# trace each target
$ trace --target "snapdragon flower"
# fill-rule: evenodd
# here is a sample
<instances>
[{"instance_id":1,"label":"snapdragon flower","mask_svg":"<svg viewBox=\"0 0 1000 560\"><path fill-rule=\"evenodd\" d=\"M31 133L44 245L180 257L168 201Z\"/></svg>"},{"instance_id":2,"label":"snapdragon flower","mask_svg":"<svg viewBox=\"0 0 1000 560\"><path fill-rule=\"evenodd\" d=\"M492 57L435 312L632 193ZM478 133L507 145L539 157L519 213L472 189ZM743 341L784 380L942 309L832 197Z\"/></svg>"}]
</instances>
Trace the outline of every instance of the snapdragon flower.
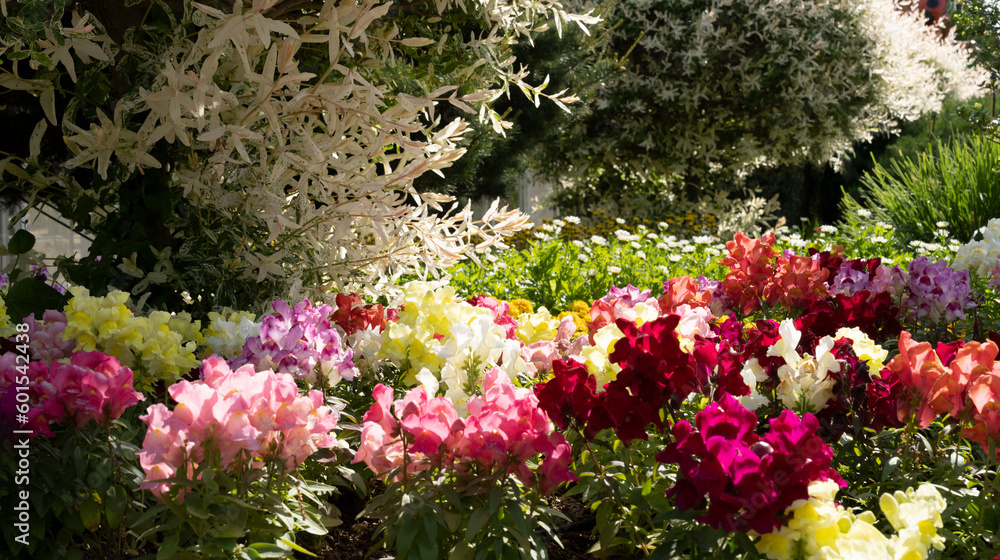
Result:
<instances>
[{"instance_id":1,"label":"snapdragon flower","mask_svg":"<svg viewBox=\"0 0 1000 560\"><path fill-rule=\"evenodd\" d=\"M80 428L92 420L98 424L119 418L126 409L146 399L133 386L133 372L113 357L98 351L76 351L65 361L54 361L50 363L31 361L25 371L20 371L25 365L19 365L16 353L6 353L0 356L0 424L15 425L15 391L11 390L14 386L25 386L31 405L25 423L16 428L29 431L34 435L54 436L49 424L73 423ZM20 383L26 377L28 384Z\"/></svg>"},{"instance_id":2,"label":"snapdragon flower","mask_svg":"<svg viewBox=\"0 0 1000 560\"><path fill-rule=\"evenodd\" d=\"M983 236L983 240L973 240L962 245L958 250L952 263L952 269L960 271L968 271L980 278L989 277L990 271L995 264L1000 253L1000 218L993 218L988 221L987 225L979 229L979 233Z\"/></svg>"},{"instance_id":3,"label":"snapdragon flower","mask_svg":"<svg viewBox=\"0 0 1000 560\"><path fill-rule=\"evenodd\" d=\"M62 338L76 340L78 348L85 351L100 350L120 360L123 365L137 370L141 375L140 385L144 388L150 387L154 379L175 380L199 365L195 353L201 339L200 322L191 320L188 314L173 316L163 311L155 311L146 316L136 316L125 304L129 297L129 293L114 291L102 297L91 296L88 289L71 286L70 291L73 296L64 309L67 321Z\"/></svg>"},{"instance_id":4,"label":"snapdragon flower","mask_svg":"<svg viewBox=\"0 0 1000 560\"><path fill-rule=\"evenodd\" d=\"M252 336L259 335L261 322L254 322L256 315L228 310L222 314L215 312L209 312L209 323L204 329L202 334L205 347L204 355L218 355L228 359L233 359L241 354L246 340Z\"/></svg>"},{"instance_id":5,"label":"snapdragon flower","mask_svg":"<svg viewBox=\"0 0 1000 560\"><path fill-rule=\"evenodd\" d=\"M815 482L809 486L809 498L797 501L788 508L789 519L779 530L761 535L755 544L757 550L771 560L797 560L803 558L825 560L926 560L930 548L944 550L943 539L936 531L943 526L941 516L947 504L931 484L922 484L915 491L911 488L904 492L898 491L894 494L883 494L880 500L880 507L897 533L888 538L875 527L876 519L872 512L866 511L856 515L834 501L839 487L828 480Z\"/></svg>"},{"instance_id":6,"label":"snapdragon flower","mask_svg":"<svg viewBox=\"0 0 1000 560\"><path fill-rule=\"evenodd\" d=\"M149 489L159 498L173 486L162 480L175 477L190 477L201 463L208 461L223 469L234 469L237 461L244 460L249 464L272 461L287 472L293 470L318 449L340 447L342 443L333 435L339 416L337 411L324 404L324 394L316 389L301 396L292 375L268 370L258 372L249 364L233 370L221 357L212 356L203 360L200 381L182 380L170 386L167 391L177 404L172 410L162 403L153 404L141 418L148 428L138 459L147 476L139 489Z\"/></svg>"},{"instance_id":7,"label":"snapdragon flower","mask_svg":"<svg viewBox=\"0 0 1000 560\"><path fill-rule=\"evenodd\" d=\"M329 322L334 309L328 305L313 306L309 300L302 300L291 309L284 300L277 300L271 303L276 314L263 317L257 336L247 338L241 355L231 362L236 367L251 363L259 370L272 369L281 373L289 373L311 385L323 384L327 386L334 386L342 379L353 380L358 372L352 360L354 350L344 346L339 331Z\"/></svg>"},{"instance_id":8,"label":"snapdragon flower","mask_svg":"<svg viewBox=\"0 0 1000 560\"><path fill-rule=\"evenodd\" d=\"M472 465L495 472L515 475L524 484L537 486L543 494L550 493L558 484L577 479L569 470L571 449L561 434L556 432L531 389L515 388L505 373L495 367L484 375L483 394L472 397L467 404L467 413L461 412L448 397L434 397L424 385L411 390L400 400L392 401L392 389L379 383L373 391L375 402L363 417L362 441L353 462L363 461L378 475L385 475L405 464L408 473L435 467L465 473ZM540 452L547 456L533 472L525 463Z\"/></svg>"},{"instance_id":9,"label":"snapdragon flower","mask_svg":"<svg viewBox=\"0 0 1000 560\"><path fill-rule=\"evenodd\" d=\"M942 260L932 264L926 257L918 257L910 263L907 285L908 295L902 305L917 318L928 317L933 323L952 322L965 319L964 311L977 306L972 300L972 293L968 271L954 271Z\"/></svg>"},{"instance_id":10,"label":"snapdragon flower","mask_svg":"<svg viewBox=\"0 0 1000 560\"><path fill-rule=\"evenodd\" d=\"M816 435L819 424L814 415L798 416L790 410L783 411L779 417L770 421L770 430L763 438L756 435L757 418L728 394L696 414L695 426L684 420L677 422L672 429L674 440L656 459L661 462L679 464L679 475L675 484L668 492L679 509L708 510L696 519L713 527L731 531L769 533L784 525L780 517L798 501L809 499L808 489L814 482L830 480L837 486L844 482L831 466L833 450Z\"/></svg>"}]
</instances>

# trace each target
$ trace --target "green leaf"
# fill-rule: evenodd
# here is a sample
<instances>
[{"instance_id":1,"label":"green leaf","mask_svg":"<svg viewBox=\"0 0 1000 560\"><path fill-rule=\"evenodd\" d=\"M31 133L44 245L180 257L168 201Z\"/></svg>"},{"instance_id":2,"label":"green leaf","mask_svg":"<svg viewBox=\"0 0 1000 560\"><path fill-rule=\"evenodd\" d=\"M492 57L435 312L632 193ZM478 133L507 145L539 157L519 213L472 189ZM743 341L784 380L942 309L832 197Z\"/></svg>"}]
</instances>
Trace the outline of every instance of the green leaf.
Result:
<instances>
[{"instance_id":1,"label":"green leaf","mask_svg":"<svg viewBox=\"0 0 1000 560\"><path fill-rule=\"evenodd\" d=\"M652 521L653 524L657 524L669 520L692 520L704 513L704 511L698 510L693 510L677 509L663 513L655 517Z\"/></svg>"},{"instance_id":2,"label":"green leaf","mask_svg":"<svg viewBox=\"0 0 1000 560\"><path fill-rule=\"evenodd\" d=\"M128 502L128 496L126 490L119 485L112 485L107 490L105 498L105 512L111 529L115 529L121 524Z\"/></svg>"},{"instance_id":3,"label":"green leaf","mask_svg":"<svg viewBox=\"0 0 1000 560\"><path fill-rule=\"evenodd\" d=\"M401 526L397 535L395 545L397 552L400 552L399 556L405 557L415 539L418 529L418 525L412 517L403 517L401 520Z\"/></svg>"},{"instance_id":4,"label":"green leaf","mask_svg":"<svg viewBox=\"0 0 1000 560\"><path fill-rule=\"evenodd\" d=\"M746 533L737 532L733 534L734 542L739 545L739 549L749 555L749 560L758 560L761 558L754 543Z\"/></svg>"},{"instance_id":5,"label":"green leaf","mask_svg":"<svg viewBox=\"0 0 1000 560\"><path fill-rule=\"evenodd\" d=\"M611 517L614 507L613 503L605 500L597 510L596 519L597 526L599 533L599 542L601 551L606 551L611 547L611 542L617 533L619 527L619 523L613 523Z\"/></svg>"},{"instance_id":6,"label":"green leaf","mask_svg":"<svg viewBox=\"0 0 1000 560\"><path fill-rule=\"evenodd\" d=\"M12 286L8 292L7 299L8 314L12 320L19 322L26 316L32 315L40 321L45 309L62 310L68 302L69 298L43 282L33 277L29 277L19 281Z\"/></svg>"},{"instance_id":7,"label":"green leaf","mask_svg":"<svg viewBox=\"0 0 1000 560\"><path fill-rule=\"evenodd\" d=\"M319 557L317 555L311 552L297 544L293 542L283 538L279 538L278 540L291 548L295 551L315 557Z\"/></svg>"},{"instance_id":8,"label":"green leaf","mask_svg":"<svg viewBox=\"0 0 1000 560\"><path fill-rule=\"evenodd\" d=\"M896 470L901 461L899 457L893 456L888 459L885 463L882 470L881 476L881 480L884 481Z\"/></svg>"},{"instance_id":9,"label":"green leaf","mask_svg":"<svg viewBox=\"0 0 1000 560\"><path fill-rule=\"evenodd\" d=\"M436 541L438 528L435 516L431 515L423 515L423 522L426 540L433 542ZM434 546L436 553L436 543Z\"/></svg>"},{"instance_id":10,"label":"green leaf","mask_svg":"<svg viewBox=\"0 0 1000 560\"><path fill-rule=\"evenodd\" d=\"M8 247L8 251L12 254L18 255L26 253L34 247L36 239L29 231L22 229L16 231L11 238Z\"/></svg>"},{"instance_id":11,"label":"green leaf","mask_svg":"<svg viewBox=\"0 0 1000 560\"><path fill-rule=\"evenodd\" d=\"M498 487L494 487L490 494L489 499L489 512L491 515L496 513L500 505L501 499L502 498L500 488Z\"/></svg>"},{"instance_id":12,"label":"green leaf","mask_svg":"<svg viewBox=\"0 0 1000 560\"><path fill-rule=\"evenodd\" d=\"M180 533L178 532L169 536L164 540L159 549L156 556L156 560L166 560L175 554L178 547L180 539Z\"/></svg>"},{"instance_id":13,"label":"green leaf","mask_svg":"<svg viewBox=\"0 0 1000 560\"><path fill-rule=\"evenodd\" d=\"M266 543L255 543L248 546L247 548L251 549L257 552L261 558L286 558L290 553L290 551L284 549L274 544Z\"/></svg>"},{"instance_id":14,"label":"green leaf","mask_svg":"<svg viewBox=\"0 0 1000 560\"><path fill-rule=\"evenodd\" d=\"M646 478L643 483L641 491L641 495L644 497L650 495L652 491L651 482L651 478Z\"/></svg>"},{"instance_id":15,"label":"green leaf","mask_svg":"<svg viewBox=\"0 0 1000 560\"><path fill-rule=\"evenodd\" d=\"M80 517L84 525L88 530L93 531L97 529L100 525L101 517L101 508L99 502L89 497L80 503L79 507L80 513Z\"/></svg>"},{"instance_id":16,"label":"green leaf","mask_svg":"<svg viewBox=\"0 0 1000 560\"><path fill-rule=\"evenodd\" d=\"M195 517L202 519L209 519L212 515L202 504L200 500L190 498L184 502L184 506L188 513Z\"/></svg>"},{"instance_id":17,"label":"green leaf","mask_svg":"<svg viewBox=\"0 0 1000 560\"><path fill-rule=\"evenodd\" d=\"M475 542L478 534L488 521L490 517L490 513L485 509L480 508L475 510L472 514L468 523L466 531L466 539L470 542Z\"/></svg>"},{"instance_id":18,"label":"green leaf","mask_svg":"<svg viewBox=\"0 0 1000 560\"><path fill-rule=\"evenodd\" d=\"M161 504L157 504L148 510L144 513L134 522L130 525L129 529L135 529L142 524L154 517L154 516L167 509L165 505Z\"/></svg>"},{"instance_id":19,"label":"green leaf","mask_svg":"<svg viewBox=\"0 0 1000 560\"><path fill-rule=\"evenodd\" d=\"M47 55L39 51L32 51L30 54L30 58L43 66L48 67L52 67L54 64L53 60Z\"/></svg>"}]
</instances>

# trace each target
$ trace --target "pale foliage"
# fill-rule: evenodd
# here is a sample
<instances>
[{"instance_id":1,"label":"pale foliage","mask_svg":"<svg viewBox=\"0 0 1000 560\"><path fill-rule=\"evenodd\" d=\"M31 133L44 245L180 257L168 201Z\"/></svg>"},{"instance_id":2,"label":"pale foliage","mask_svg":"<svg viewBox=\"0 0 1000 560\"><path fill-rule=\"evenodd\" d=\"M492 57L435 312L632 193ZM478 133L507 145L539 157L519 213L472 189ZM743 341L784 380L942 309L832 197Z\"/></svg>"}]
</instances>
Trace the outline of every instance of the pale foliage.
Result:
<instances>
[{"instance_id":1,"label":"pale foliage","mask_svg":"<svg viewBox=\"0 0 1000 560\"><path fill-rule=\"evenodd\" d=\"M627 56L625 73L599 90L583 148L570 159L579 166L605 165L686 177L705 177L722 170L738 174L757 166L809 161L832 161L844 154L853 142L869 139L875 132L893 130L899 122L939 108L944 95L968 96L982 79L966 68L967 58L962 46L941 42L917 21L894 11L889 0L862 0L854 3L835 0L621 0L610 17L615 23L611 43L613 51Z\"/></svg>"},{"instance_id":2,"label":"pale foliage","mask_svg":"<svg viewBox=\"0 0 1000 560\"><path fill-rule=\"evenodd\" d=\"M514 84L532 98L548 97L561 105L576 100L561 93L548 96L526 82L527 69L516 68L507 47L545 27L545 17L584 26L595 18L565 13L558 0L467 1L434 0L437 15L460 15L484 30L464 37L439 18L405 14L393 2L325 0L319 10L291 12L273 20L269 15L281 12L281 0L236 1L232 14L199 3L186 3L184 18L149 71L156 76L134 79L139 86L116 104L112 115L98 111L96 122L80 122L74 110L58 116L52 102L52 84L20 78L17 73L1 72L0 85L38 94L50 123L62 127L67 145L75 154L66 166L92 166L102 178L124 176L108 172L113 165L138 172L166 164L150 154L155 146L169 145L174 154L170 177L191 203L236 220L266 225L266 239L247 239L228 265L240 275L286 282L292 294L336 288L380 292L402 273L436 274L441 268L492 246L502 246L502 238L526 226L527 216L493 205L480 220L474 220L469 208L440 212L451 197L414 191L412 181L428 171L439 173L465 152L457 145L468 125L460 118L442 124L437 105L444 102L492 124L497 133L507 126L488 104ZM118 48L83 16L62 34L71 38L62 45L52 44L52 58L76 79L74 67L97 61L110 65ZM457 63L438 73L413 61L417 54L431 50L456 54ZM301 69L302 51L319 49L326 55L321 69ZM419 87L405 90L388 76L409 76ZM29 177L37 186L51 184L57 177ZM17 165L7 160L5 170L17 174ZM135 276L149 271L125 271Z\"/></svg>"}]
</instances>

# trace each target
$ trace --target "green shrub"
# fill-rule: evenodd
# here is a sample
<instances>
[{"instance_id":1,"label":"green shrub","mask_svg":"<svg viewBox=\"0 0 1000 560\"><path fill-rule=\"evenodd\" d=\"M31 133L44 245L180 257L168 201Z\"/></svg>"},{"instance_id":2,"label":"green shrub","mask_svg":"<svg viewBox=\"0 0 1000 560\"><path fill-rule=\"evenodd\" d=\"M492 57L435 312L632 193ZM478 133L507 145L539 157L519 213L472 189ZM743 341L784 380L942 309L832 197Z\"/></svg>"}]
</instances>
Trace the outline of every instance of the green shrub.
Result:
<instances>
[{"instance_id":1,"label":"green shrub","mask_svg":"<svg viewBox=\"0 0 1000 560\"><path fill-rule=\"evenodd\" d=\"M874 222L883 222L893 225L903 239L933 241L937 236L938 222L947 222L946 229L959 240L967 240L991 218L1000 217L1000 176L997 171L1000 154L1000 145L978 137L957 137L952 140L934 142L930 151L891 162L886 167L878 163L862 180L864 189L860 200L846 193L841 204L846 235L854 239L860 238L865 227Z\"/></svg>"}]
</instances>

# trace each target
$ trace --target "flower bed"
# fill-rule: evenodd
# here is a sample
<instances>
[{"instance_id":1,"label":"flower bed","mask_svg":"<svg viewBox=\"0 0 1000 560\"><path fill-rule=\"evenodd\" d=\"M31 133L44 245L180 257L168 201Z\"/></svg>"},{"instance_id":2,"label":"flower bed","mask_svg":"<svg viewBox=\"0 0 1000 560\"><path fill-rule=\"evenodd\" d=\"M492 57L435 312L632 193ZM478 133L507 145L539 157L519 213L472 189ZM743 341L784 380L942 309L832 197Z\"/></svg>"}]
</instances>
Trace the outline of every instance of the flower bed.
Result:
<instances>
[{"instance_id":1,"label":"flower bed","mask_svg":"<svg viewBox=\"0 0 1000 560\"><path fill-rule=\"evenodd\" d=\"M380 521L375 543L402 558L546 558L570 520L553 504L582 503L596 538L590 552L599 556L674 558L991 558L1000 554L998 447L1000 428L996 255L989 246L915 245L916 254L862 246L854 256L825 233L808 241L786 232L754 238L676 240L641 227L568 246L544 238L525 252L501 254L486 271L453 270L452 283L409 281L398 301L369 304L354 294L332 294L329 303L275 301L265 316L225 309L202 320L158 311L137 315L121 291L98 297L76 286L65 306L19 322L0 315L5 354L0 359L0 409L5 439L0 491L17 506L1 530L14 557L125 558L273 558L337 547L321 540L332 528L357 516ZM339 512L349 496L363 496L363 506ZM959 253L954 265L938 257Z\"/></svg>"}]
</instances>

